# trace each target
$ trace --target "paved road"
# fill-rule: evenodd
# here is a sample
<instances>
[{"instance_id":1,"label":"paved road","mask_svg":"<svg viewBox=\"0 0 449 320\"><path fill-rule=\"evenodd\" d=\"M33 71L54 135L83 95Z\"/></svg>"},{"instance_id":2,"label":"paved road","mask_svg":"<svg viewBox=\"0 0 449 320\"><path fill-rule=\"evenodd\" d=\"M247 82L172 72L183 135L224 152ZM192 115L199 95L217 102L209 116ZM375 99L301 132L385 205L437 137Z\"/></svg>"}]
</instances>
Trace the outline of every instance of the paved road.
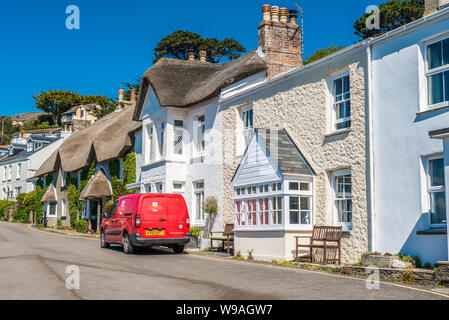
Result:
<instances>
[{"instance_id":1,"label":"paved road","mask_svg":"<svg viewBox=\"0 0 449 320\"><path fill-rule=\"evenodd\" d=\"M364 281L352 278L340 277L324 273L301 270L293 270L275 266L243 263L238 261L218 259L189 254L175 255L166 250L148 250L132 256L124 255L121 248L100 249L98 241L74 238L33 230L24 225L0 222L0 299L182 299L302 299L442 299L449 298L426 291L424 287L407 288L400 286L382 283L379 290L367 290ZM68 265L76 265L80 267L81 281L80 290L68 290L65 285L66 269Z\"/></svg>"}]
</instances>

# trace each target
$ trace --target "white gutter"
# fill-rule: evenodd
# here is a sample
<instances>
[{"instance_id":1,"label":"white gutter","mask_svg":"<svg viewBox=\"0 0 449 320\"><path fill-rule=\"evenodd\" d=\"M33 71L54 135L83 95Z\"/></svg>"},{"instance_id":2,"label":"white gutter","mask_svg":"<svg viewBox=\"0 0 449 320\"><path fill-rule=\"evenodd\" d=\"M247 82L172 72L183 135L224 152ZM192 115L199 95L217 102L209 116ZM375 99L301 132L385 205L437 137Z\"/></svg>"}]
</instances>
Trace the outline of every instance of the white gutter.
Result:
<instances>
[{"instance_id":1,"label":"white gutter","mask_svg":"<svg viewBox=\"0 0 449 320\"><path fill-rule=\"evenodd\" d=\"M373 118L372 75L372 56L371 45L369 45L366 50L367 54L367 69L368 93L367 91L368 99L367 126L367 133L366 133L368 141L367 143L368 147L368 165L369 179L367 197L368 195L368 219L369 227L368 231L369 235L369 249L372 253L376 251L376 230L375 225L376 221L375 217L376 213L375 208L375 196L374 173L374 150L373 143L374 137Z\"/></svg>"}]
</instances>

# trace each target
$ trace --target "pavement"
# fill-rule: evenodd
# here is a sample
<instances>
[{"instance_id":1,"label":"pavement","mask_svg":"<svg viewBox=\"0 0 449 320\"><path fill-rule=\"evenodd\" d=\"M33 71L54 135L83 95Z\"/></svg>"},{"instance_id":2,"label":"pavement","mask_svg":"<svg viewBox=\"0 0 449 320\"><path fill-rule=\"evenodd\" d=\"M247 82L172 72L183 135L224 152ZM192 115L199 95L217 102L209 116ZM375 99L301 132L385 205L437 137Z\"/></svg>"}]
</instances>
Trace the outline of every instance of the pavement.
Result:
<instances>
[{"instance_id":1,"label":"pavement","mask_svg":"<svg viewBox=\"0 0 449 320\"><path fill-rule=\"evenodd\" d=\"M76 299L97 299L104 300L125 299L138 300L142 299L211 300L247 299L252 300L305 299L348 299L353 300L376 299L414 300L429 299L449 299L447 290L385 282L381 282L378 289L367 289L365 280L348 276L265 264L258 264L237 260L191 254L174 255L169 249L158 248L141 251L134 255L125 255L119 246L101 250L98 239L80 238L33 229L26 225L0 222L0 299L36 299L40 300L57 299L69 300ZM66 289L67 270L68 266L77 266L80 272L80 289Z\"/></svg>"}]
</instances>

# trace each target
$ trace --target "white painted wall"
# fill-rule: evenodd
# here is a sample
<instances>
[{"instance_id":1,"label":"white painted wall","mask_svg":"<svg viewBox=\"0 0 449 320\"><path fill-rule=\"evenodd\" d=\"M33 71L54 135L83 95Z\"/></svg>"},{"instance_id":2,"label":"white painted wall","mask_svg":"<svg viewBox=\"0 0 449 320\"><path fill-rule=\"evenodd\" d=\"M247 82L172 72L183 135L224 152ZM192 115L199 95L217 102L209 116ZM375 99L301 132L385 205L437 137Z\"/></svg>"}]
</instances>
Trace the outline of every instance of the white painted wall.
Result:
<instances>
[{"instance_id":1,"label":"white painted wall","mask_svg":"<svg viewBox=\"0 0 449 320\"><path fill-rule=\"evenodd\" d=\"M374 204L376 237L374 250L392 253L401 253L420 256L423 262L434 263L438 260L447 260L447 245L446 236L427 236L417 235L416 231L429 228L429 205L426 195L426 182L423 164L423 157L444 152L441 141L431 140L428 135L429 131L447 127L449 122L449 109L423 113L426 108L427 94L424 73L423 49L426 40L449 29L449 21L447 17L429 23L395 37L373 44L372 51L372 73L374 173Z\"/></svg>"}]
</instances>

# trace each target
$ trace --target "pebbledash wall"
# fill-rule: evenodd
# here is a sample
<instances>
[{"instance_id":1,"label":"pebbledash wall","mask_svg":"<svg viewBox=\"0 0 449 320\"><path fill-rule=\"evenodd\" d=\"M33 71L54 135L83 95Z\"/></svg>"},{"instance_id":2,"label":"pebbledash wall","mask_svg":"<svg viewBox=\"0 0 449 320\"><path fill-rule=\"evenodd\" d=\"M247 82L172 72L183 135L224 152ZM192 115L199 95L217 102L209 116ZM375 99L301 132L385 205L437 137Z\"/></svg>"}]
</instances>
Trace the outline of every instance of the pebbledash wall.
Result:
<instances>
[{"instance_id":1,"label":"pebbledash wall","mask_svg":"<svg viewBox=\"0 0 449 320\"><path fill-rule=\"evenodd\" d=\"M366 115L368 108L368 98L366 93L368 88L366 42L363 42L318 63L299 68L286 77L280 77L237 99L223 103L223 127L230 131L238 131L240 109L252 104L254 115L254 127L268 129L286 129L288 133L317 173L314 198L314 211L316 225L333 225L333 195L331 179L332 172L344 169L351 169L352 180L353 226L351 231L345 232L342 244L342 262L355 262L369 247L369 234L367 188L369 176L367 169L367 130ZM265 235L259 232L236 233L236 250L244 254L249 250L254 249L254 257L267 258L267 252L286 252L286 259L293 258L295 237L299 233L279 232L269 232ZM331 133L332 97L331 89L333 77L345 71L349 72L350 80L351 110L351 129L336 133ZM241 158L237 149L236 136L223 135L223 187L223 216L233 221L233 190L231 180ZM286 238L286 249L275 239Z\"/></svg>"}]
</instances>

